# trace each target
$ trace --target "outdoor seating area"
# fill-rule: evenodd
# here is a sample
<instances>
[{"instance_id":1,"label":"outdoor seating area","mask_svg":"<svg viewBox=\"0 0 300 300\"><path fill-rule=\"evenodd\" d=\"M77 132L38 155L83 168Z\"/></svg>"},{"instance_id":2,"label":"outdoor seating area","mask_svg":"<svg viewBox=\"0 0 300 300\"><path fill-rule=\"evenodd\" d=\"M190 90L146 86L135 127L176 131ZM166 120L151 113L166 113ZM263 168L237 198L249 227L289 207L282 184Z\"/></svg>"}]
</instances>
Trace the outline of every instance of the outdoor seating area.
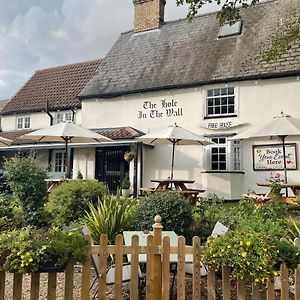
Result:
<instances>
[{"instance_id":1,"label":"outdoor seating area","mask_svg":"<svg viewBox=\"0 0 300 300\"><path fill-rule=\"evenodd\" d=\"M171 178L163 180L154 179L150 181L157 184L158 185L154 188L140 188L140 191L143 196L146 196L153 193L168 192L172 191L181 195L193 204L196 204L199 199L200 195L200 194L205 192L205 190L196 189L192 189L186 186L186 184L192 184L196 181L192 180L191 180L169 179Z\"/></svg>"}]
</instances>

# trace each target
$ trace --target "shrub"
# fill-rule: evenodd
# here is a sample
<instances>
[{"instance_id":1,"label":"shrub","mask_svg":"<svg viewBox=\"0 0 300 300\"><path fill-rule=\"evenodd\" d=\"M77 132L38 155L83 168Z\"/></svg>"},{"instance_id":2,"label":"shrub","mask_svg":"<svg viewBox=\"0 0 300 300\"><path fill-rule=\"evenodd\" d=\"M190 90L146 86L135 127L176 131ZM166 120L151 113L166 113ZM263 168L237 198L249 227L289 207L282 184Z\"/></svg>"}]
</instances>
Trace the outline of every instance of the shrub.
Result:
<instances>
[{"instance_id":1,"label":"shrub","mask_svg":"<svg viewBox=\"0 0 300 300\"><path fill-rule=\"evenodd\" d=\"M17 230L0 234L0 269L12 272L21 273L30 273L38 271L42 267L51 265L51 267L64 267L68 259L73 259L79 262L84 262L87 258L85 250L87 243L81 233L78 229L70 229L60 230L57 228L48 231L40 229L36 229L30 226Z\"/></svg>"},{"instance_id":2,"label":"shrub","mask_svg":"<svg viewBox=\"0 0 300 300\"><path fill-rule=\"evenodd\" d=\"M63 183L59 186L53 190L49 197L49 200L47 204L46 209L53 217L53 224L64 224L68 225L70 222L78 220L84 216L85 212L88 208L88 203L97 203L98 199L102 195L106 193L106 188L104 184L95 180L71 180Z\"/></svg>"},{"instance_id":3,"label":"shrub","mask_svg":"<svg viewBox=\"0 0 300 300\"><path fill-rule=\"evenodd\" d=\"M263 283L274 275L276 271L274 267L276 260L276 249L269 241L268 237L255 232L249 232L247 233L235 231L230 231L224 235L210 240L209 238L203 257L203 262L212 269L216 271L221 270L222 266L229 266L231 269L231 275L232 279L243 280L249 280L256 283Z\"/></svg>"},{"instance_id":4,"label":"shrub","mask_svg":"<svg viewBox=\"0 0 300 300\"><path fill-rule=\"evenodd\" d=\"M122 181L121 186L122 189L129 189L130 187L130 181L129 174L127 173L125 173L125 175Z\"/></svg>"},{"instance_id":5,"label":"shrub","mask_svg":"<svg viewBox=\"0 0 300 300\"><path fill-rule=\"evenodd\" d=\"M26 158L20 157L15 157L5 161L4 165L5 175L8 187L10 188L13 193L14 198L19 202L23 210L24 217L23 219L26 224L34 224L39 223L43 207L47 189L45 179L47 178L46 171L39 164L38 160L31 156Z\"/></svg>"},{"instance_id":6,"label":"shrub","mask_svg":"<svg viewBox=\"0 0 300 300\"><path fill-rule=\"evenodd\" d=\"M186 234L193 221L192 214L192 206L187 202L179 194L172 192L162 192L153 194L146 198L141 199L137 207L135 226L136 228L141 230L146 229L151 229L154 222L154 217L159 214L162 218L163 230L170 230L174 231L178 234Z\"/></svg>"},{"instance_id":7,"label":"shrub","mask_svg":"<svg viewBox=\"0 0 300 300\"><path fill-rule=\"evenodd\" d=\"M300 262L300 254L297 248L284 240L279 240L270 235L253 231L249 232L233 231L228 231L225 235L217 237L214 239L208 239L203 258L203 262L215 271L221 270L221 266L229 266L231 269L231 275L232 279L243 280L248 280L254 283L264 283L272 277L278 275L278 272L280 263L285 263L290 268L295 268Z\"/></svg>"},{"instance_id":8,"label":"shrub","mask_svg":"<svg viewBox=\"0 0 300 300\"><path fill-rule=\"evenodd\" d=\"M14 225L15 225L14 220L14 203L15 201L13 197L2 194L0 194L0 232L4 230L13 229Z\"/></svg>"},{"instance_id":9,"label":"shrub","mask_svg":"<svg viewBox=\"0 0 300 300\"><path fill-rule=\"evenodd\" d=\"M135 208L136 210L135 201L128 198L122 200L118 194L117 196L111 195L103 195L103 200L99 202L95 205L91 203L89 205L89 210L90 211L86 212L85 220L89 228L94 241L98 243L100 239L100 234L107 234L109 243L113 243L117 234L121 233L125 230L130 230L134 222Z\"/></svg>"}]
</instances>

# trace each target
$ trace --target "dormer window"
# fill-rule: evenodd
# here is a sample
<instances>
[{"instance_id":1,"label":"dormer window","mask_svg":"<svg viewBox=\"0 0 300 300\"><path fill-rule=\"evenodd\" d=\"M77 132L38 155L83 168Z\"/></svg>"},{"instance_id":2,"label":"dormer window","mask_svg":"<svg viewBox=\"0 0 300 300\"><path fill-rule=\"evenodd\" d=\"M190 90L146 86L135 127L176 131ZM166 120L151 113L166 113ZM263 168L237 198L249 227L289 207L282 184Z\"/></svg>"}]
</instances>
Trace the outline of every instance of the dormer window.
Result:
<instances>
[{"instance_id":1,"label":"dormer window","mask_svg":"<svg viewBox=\"0 0 300 300\"><path fill-rule=\"evenodd\" d=\"M241 34L242 24L242 20L238 20L233 24L231 24L231 25L227 23L220 27L219 33L218 36L219 39L222 38L233 36Z\"/></svg>"},{"instance_id":2,"label":"dormer window","mask_svg":"<svg viewBox=\"0 0 300 300\"><path fill-rule=\"evenodd\" d=\"M21 117L17 117L17 129L29 129L30 127L30 116L19 116Z\"/></svg>"}]
</instances>

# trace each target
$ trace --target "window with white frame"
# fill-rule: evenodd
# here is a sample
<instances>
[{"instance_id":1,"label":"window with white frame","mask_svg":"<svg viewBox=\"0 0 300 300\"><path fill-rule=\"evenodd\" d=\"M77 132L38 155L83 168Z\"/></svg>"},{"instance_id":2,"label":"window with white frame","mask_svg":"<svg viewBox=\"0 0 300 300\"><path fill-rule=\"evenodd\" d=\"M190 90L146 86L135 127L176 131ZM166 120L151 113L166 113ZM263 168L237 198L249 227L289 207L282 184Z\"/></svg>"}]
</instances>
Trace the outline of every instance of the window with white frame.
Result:
<instances>
[{"instance_id":1,"label":"window with white frame","mask_svg":"<svg viewBox=\"0 0 300 300\"><path fill-rule=\"evenodd\" d=\"M56 124L66 122L71 122L69 123L73 122L73 112L71 111L66 111L64 112L57 112L55 116L55 122Z\"/></svg>"},{"instance_id":2,"label":"window with white frame","mask_svg":"<svg viewBox=\"0 0 300 300\"><path fill-rule=\"evenodd\" d=\"M225 87L223 88L219 88L209 89L207 90L206 105L206 117L232 116L236 113L235 92L235 88L233 87Z\"/></svg>"},{"instance_id":3,"label":"window with white frame","mask_svg":"<svg viewBox=\"0 0 300 300\"><path fill-rule=\"evenodd\" d=\"M56 172L61 172L59 173L65 172L65 151L63 150L55 150L53 153L53 158L54 164L53 171Z\"/></svg>"},{"instance_id":4,"label":"window with white frame","mask_svg":"<svg viewBox=\"0 0 300 300\"><path fill-rule=\"evenodd\" d=\"M30 127L30 116L21 116L17 117L17 129L29 129Z\"/></svg>"},{"instance_id":5,"label":"window with white frame","mask_svg":"<svg viewBox=\"0 0 300 300\"><path fill-rule=\"evenodd\" d=\"M211 137L211 139L215 144L210 145L209 150L209 171L241 171L241 149L239 141L233 141L229 140L227 136L218 136L214 137Z\"/></svg>"},{"instance_id":6,"label":"window with white frame","mask_svg":"<svg viewBox=\"0 0 300 300\"><path fill-rule=\"evenodd\" d=\"M240 141L234 141L232 142L233 156L233 170L236 171L240 171L241 169L241 148Z\"/></svg>"}]
</instances>

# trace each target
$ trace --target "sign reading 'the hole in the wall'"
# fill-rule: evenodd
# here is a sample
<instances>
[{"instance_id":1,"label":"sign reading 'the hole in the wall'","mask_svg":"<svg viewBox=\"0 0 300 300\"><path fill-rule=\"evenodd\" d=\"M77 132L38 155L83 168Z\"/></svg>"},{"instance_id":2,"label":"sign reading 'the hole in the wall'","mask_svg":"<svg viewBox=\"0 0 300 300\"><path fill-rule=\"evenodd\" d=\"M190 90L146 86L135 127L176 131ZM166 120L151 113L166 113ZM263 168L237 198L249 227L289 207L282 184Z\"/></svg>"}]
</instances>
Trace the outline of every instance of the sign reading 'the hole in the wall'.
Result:
<instances>
[{"instance_id":1,"label":"sign reading 'the hole in the wall'","mask_svg":"<svg viewBox=\"0 0 300 300\"><path fill-rule=\"evenodd\" d=\"M144 101L142 107L142 109L138 111L138 118L141 119L157 119L167 117L182 117L183 115L183 109L179 103L173 99L171 100L161 99L163 100L157 101Z\"/></svg>"},{"instance_id":2,"label":"sign reading 'the hole in the wall'","mask_svg":"<svg viewBox=\"0 0 300 300\"><path fill-rule=\"evenodd\" d=\"M282 144L272 144L270 145L257 145L253 146L253 170L284 170L283 157L283 149ZM297 170L296 148L296 144L286 144L285 147L286 163L287 169L293 170Z\"/></svg>"}]
</instances>

